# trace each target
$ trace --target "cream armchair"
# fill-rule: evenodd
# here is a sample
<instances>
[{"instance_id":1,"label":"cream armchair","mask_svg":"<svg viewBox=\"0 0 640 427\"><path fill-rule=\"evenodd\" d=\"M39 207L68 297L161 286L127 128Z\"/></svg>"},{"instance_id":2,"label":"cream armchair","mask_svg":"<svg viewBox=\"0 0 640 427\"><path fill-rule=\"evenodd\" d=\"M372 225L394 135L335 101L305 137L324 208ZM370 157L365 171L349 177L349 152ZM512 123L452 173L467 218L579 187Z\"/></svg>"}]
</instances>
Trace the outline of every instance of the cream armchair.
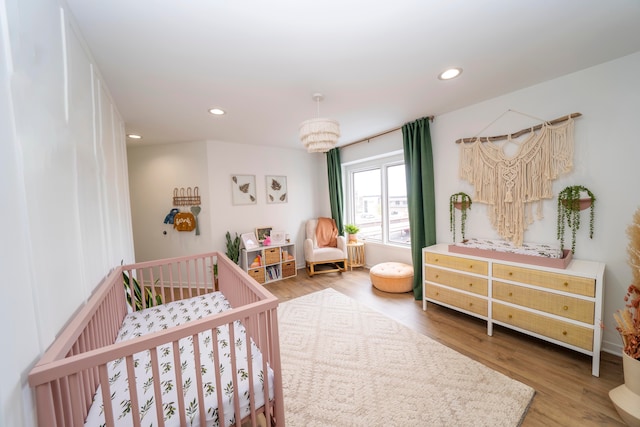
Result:
<instances>
[{"instance_id":1,"label":"cream armchair","mask_svg":"<svg viewBox=\"0 0 640 427\"><path fill-rule=\"evenodd\" d=\"M341 272L346 270L347 264L347 246L345 236L337 236L337 247L327 247L319 248L317 243L316 230L318 219L312 219L307 221L305 226L306 238L304 242L304 252L307 272L310 277L315 274L333 272ZM316 265L323 265L322 269L316 270Z\"/></svg>"}]
</instances>

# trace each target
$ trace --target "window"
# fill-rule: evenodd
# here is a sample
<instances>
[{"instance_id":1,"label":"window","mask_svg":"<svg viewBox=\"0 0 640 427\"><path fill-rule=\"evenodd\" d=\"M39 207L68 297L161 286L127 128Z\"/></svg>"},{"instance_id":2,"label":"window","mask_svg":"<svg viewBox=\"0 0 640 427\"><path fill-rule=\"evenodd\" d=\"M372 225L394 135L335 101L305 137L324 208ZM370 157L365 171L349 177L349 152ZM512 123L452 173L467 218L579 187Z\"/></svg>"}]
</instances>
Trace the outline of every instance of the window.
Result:
<instances>
[{"instance_id":1,"label":"window","mask_svg":"<svg viewBox=\"0 0 640 427\"><path fill-rule=\"evenodd\" d=\"M389 214L387 220L388 231L387 236L389 242L405 244L410 244L408 204L407 200L406 183L406 179L404 163L386 167L387 175L387 206Z\"/></svg>"},{"instance_id":2,"label":"window","mask_svg":"<svg viewBox=\"0 0 640 427\"><path fill-rule=\"evenodd\" d=\"M410 241L405 171L403 156L397 154L391 156L345 165L347 223L353 223L360 228L359 236L363 239L385 243L409 245Z\"/></svg>"}]
</instances>

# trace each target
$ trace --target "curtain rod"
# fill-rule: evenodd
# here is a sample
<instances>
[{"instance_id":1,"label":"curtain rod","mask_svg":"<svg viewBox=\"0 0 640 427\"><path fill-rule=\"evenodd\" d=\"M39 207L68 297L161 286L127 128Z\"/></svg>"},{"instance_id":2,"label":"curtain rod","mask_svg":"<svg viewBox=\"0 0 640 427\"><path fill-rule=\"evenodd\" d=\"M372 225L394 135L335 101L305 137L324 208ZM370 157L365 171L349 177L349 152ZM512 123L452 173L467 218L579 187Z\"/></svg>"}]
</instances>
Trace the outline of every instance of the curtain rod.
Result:
<instances>
[{"instance_id":1,"label":"curtain rod","mask_svg":"<svg viewBox=\"0 0 640 427\"><path fill-rule=\"evenodd\" d=\"M480 140L480 142L496 141L511 138L516 138L527 133L529 133L542 128L543 124L542 123L535 126L523 129L515 133L489 137L476 137L466 138L455 140L456 144L465 143L475 142L476 140ZM546 122L547 124L554 125L568 120L574 118L582 116L582 113L577 112Z\"/></svg>"},{"instance_id":2,"label":"curtain rod","mask_svg":"<svg viewBox=\"0 0 640 427\"><path fill-rule=\"evenodd\" d=\"M395 131L402 129L402 126L387 130L365 138L337 147L339 148L343 148L363 142L367 142L371 139L382 136ZM430 122L433 122L434 118L433 114L432 116L427 116Z\"/></svg>"}]
</instances>

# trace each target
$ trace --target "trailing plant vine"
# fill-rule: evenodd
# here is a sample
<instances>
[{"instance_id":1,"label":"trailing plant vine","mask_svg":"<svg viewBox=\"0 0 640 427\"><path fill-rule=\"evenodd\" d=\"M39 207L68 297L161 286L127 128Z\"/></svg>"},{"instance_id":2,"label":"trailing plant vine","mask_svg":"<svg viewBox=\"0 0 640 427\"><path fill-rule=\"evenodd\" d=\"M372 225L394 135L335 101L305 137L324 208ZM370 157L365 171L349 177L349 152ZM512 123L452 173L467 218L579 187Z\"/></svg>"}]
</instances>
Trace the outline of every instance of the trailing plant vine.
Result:
<instances>
[{"instance_id":1,"label":"trailing plant vine","mask_svg":"<svg viewBox=\"0 0 640 427\"><path fill-rule=\"evenodd\" d=\"M459 192L450 196L449 210L450 212L450 230L453 235L453 242L456 242L455 205L456 203L460 203L461 217L461 224L460 229L463 242L465 238L466 228L467 211L471 208L472 202L471 197L467 194L463 192Z\"/></svg>"},{"instance_id":2,"label":"trailing plant vine","mask_svg":"<svg viewBox=\"0 0 640 427\"><path fill-rule=\"evenodd\" d=\"M580 195L585 192L591 200L589 226L589 238L593 238L594 226L594 210L596 198L588 188L580 185L566 187L558 194L557 209L557 237L560 241L561 249L564 249L564 240L566 225L571 229L572 239L571 251L575 254L575 249L576 233L581 224L580 215Z\"/></svg>"}]
</instances>

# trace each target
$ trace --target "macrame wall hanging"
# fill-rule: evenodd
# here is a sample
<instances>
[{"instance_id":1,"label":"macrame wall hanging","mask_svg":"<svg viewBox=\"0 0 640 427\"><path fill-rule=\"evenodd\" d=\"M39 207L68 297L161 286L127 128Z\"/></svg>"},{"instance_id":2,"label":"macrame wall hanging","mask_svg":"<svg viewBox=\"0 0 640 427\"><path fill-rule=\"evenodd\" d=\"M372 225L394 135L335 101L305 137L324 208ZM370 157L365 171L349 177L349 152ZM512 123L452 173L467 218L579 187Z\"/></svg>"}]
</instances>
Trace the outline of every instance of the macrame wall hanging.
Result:
<instances>
[{"instance_id":1,"label":"macrame wall hanging","mask_svg":"<svg viewBox=\"0 0 640 427\"><path fill-rule=\"evenodd\" d=\"M456 143L463 143L460 154L459 175L473 185L475 194L472 201L488 204L488 214L492 225L500 236L518 246L522 246L524 233L528 225L534 222L533 205L536 205L535 219L542 219L542 200L553 198L552 183L559 175L570 172L573 166L574 138L574 118L581 116L579 112L550 121L543 121L539 125L510 134L491 137L475 137L456 140ZM513 156L506 156L503 146L493 143L500 140L512 140L528 133L532 133L526 139L518 143L519 147ZM486 127L481 133L508 112L513 112L533 117L513 110L508 110Z\"/></svg>"}]
</instances>

